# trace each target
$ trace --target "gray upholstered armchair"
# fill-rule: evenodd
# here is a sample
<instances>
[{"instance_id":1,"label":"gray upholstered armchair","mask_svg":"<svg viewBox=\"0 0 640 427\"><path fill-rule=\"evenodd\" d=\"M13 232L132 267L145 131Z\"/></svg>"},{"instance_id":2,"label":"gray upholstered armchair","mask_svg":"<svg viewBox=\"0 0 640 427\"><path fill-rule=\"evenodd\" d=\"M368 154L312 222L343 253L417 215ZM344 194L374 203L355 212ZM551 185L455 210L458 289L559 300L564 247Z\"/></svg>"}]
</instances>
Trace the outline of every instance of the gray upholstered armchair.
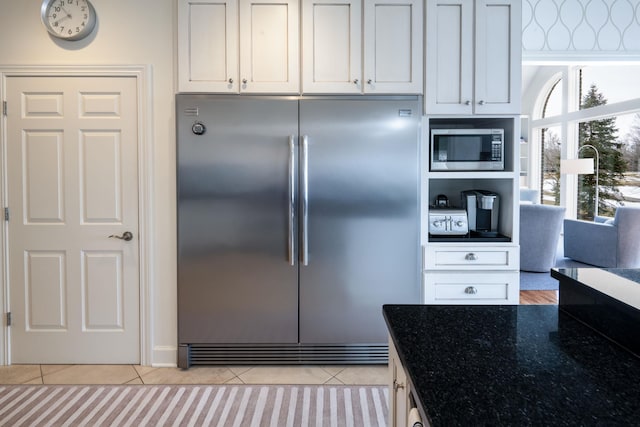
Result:
<instances>
[{"instance_id":1,"label":"gray upholstered armchair","mask_svg":"<svg viewBox=\"0 0 640 427\"><path fill-rule=\"evenodd\" d=\"M577 261L600 267L617 268L640 268L640 208L622 206L617 208L614 219L598 217L594 222L568 219L564 221L564 255Z\"/></svg>"},{"instance_id":2,"label":"gray upholstered armchair","mask_svg":"<svg viewBox=\"0 0 640 427\"><path fill-rule=\"evenodd\" d=\"M524 271L537 272L548 272L555 264L557 248L565 212L565 207L537 204L520 204L520 269Z\"/></svg>"}]
</instances>

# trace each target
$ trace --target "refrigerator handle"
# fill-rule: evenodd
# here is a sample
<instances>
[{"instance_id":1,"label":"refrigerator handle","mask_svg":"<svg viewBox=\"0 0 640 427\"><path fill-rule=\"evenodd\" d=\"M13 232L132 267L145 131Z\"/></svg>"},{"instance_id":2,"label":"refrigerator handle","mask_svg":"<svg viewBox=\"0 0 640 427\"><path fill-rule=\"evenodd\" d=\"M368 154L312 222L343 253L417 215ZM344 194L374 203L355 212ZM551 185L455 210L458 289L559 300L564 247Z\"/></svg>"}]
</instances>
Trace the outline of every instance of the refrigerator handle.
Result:
<instances>
[{"instance_id":1,"label":"refrigerator handle","mask_svg":"<svg viewBox=\"0 0 640 427\"><path fill-rule=\"evenodd\" d=\"M301 259L302 265L307 266L309 262L308 255L308 220L309 208L308 203L309 199L308 172L308 136L304 135L302 138L302 153L301 168L302 204L301 208L302 212L302 227Z\"/></svg>"},{"instance_id":2,"label":"refrigerator handle","mask_svg":"<svg viewBox=\"0 0 640 427\"><path fill-rule=\"evenodd\" d=\"M291 266L295 266L295 246L296 242L295 227L296 214L295 205L296 184L295 173L296 154L295 135L291 135L289 138L289 195L288 218L288 252L289 262Z\"/></svg>"}]
</instances>

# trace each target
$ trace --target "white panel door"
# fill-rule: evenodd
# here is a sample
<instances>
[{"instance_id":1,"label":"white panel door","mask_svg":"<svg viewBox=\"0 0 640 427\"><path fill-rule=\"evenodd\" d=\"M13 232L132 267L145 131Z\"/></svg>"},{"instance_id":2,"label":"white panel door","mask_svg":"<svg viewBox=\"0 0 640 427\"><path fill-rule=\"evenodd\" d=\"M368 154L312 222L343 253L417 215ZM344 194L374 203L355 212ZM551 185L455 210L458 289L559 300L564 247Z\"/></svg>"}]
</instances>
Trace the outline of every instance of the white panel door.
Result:
<instances>
[{"instance_id":1,"label":"white panel door","mask_svg":"<svg viewBox=\"0 0 640 427\"><path fill-rule=\"evenodd\" d=\"M426 71L425 114L470 114L473 110L473 27L474 5L474 0L436 0L427 2L426 41Z\"/></svg>"},{"instance_id":2,"label":"white panel door","mask_svg":"<svg viewBox=\"0 0 640 427\"><path fill-rule=\"evenodd\" d=\"M423 15L422 0L377 0L364 2L364 93L399 93L422 94L423 90L423 57L422 53L423 49Z\"/></svg>"},{"instance_id":3,"label":"white panel door","mask_svg":"<svg viewBox=\"0 0 640 427\"><path fill-rule=\"evenodd\" d=\"M140 363L139 306L137 99L136 78L121 77L8 77L7 82L7 176L10 217L8 228L10 301L13 323L11 327L11 363ZM126 232L131 233L132 240L117 239Z\"/></svg>"},{"instance_id":4,"label":"white panel door","mask_svg":"<svg viewBox=\"0 0 640 427\"><path fill-rule=\"evenodd\" d=\"M302 2L302 41L303 45L302 54L303 85L302 89L304 93L362 93L362 49L361 40L362 36L361 5L361 0L311 0Z\"/></svg>"},{"instance_id":5,"label":"white panel door","mask_svg":"<svg viewBox=\"0 0 640 427\"><path fill-rule=\"evenodd\" d=\"M184 92L232 92L237 93L240 89L238 75L239 64L238 49L238 21L237 0L180 0L178 4L178 45L179 91Z\"/></svg>"},{"instance_id":6,"label":"white panel door","mask_svg":"<svg viewBox=\"0 0 640 427\"><path fill-rule=\"evenodd\" d=\"M475 114L520 113L521 83L521 18L521 1L515 0L478 0L476 4L476 37L475 82Z\"/></svg>"},{"instance_id":7,"label":"white panel door","mask_svg":"<svg viewBox=\"0 0 640 427\"><path fill-rule=\"evenodd\" d=\"M297 0L240 0L239 10L240 34L240 91L254 93L299 93L300 86L299 65L299 12Z\"/></svg>"}]
</instances>

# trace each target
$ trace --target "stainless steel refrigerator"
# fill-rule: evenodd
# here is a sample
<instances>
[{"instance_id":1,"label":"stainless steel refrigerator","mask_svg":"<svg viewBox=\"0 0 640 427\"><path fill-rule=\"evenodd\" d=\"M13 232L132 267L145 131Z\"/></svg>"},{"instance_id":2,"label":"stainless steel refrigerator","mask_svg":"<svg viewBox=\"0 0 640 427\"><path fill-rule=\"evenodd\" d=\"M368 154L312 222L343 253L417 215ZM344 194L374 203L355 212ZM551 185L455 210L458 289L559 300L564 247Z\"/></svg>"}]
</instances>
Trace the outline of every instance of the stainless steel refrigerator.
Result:
<instances>
[{"instance_id":1,"label":"stainless steel refrigerator","mask_svg":"<svg viewBox=\"0 0 640 427\"><path fill-rule=\"evenodd\" d=\"M176 96L177 132L178 312L179 365L230 363L385 363L387 356L387 335L381 311L383 303L420 303L419 184L419 150L421 111L421 97L261 97L182 94Z\"/></svg>"}]
</instances>

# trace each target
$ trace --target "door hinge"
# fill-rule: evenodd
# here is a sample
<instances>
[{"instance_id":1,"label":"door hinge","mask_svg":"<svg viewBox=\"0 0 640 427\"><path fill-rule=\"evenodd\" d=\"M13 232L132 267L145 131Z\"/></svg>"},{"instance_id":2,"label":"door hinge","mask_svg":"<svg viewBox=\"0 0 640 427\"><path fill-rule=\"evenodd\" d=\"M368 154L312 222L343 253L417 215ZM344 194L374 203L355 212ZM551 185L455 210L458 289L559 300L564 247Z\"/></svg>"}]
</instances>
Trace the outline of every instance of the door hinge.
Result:
<instances>
[{"instance_id":1,"label":"door hinge","mask_svg":"<svg viewBox=\"0 0 640 427\"><path fill-rule=\"evenodd\" d=\"M4 210L4 217L5 221L9 221L10 216L9 212L9 208L7 207L5 207Z\"/></svg>"},{"instance_id":2,"label":"door hinge","mask_svg":"<svg viewBox=\"0 0 640 427\"><path fill-rule=\"evenodd\" d=\"M7 101L3 101L3 115L6 116L7 116L7 109L8 109L7 105Z\"/></svg>"},{"instance_id":3,"label":"door hinge","mask_svg":"<svg viewBox=\"0 0 640 427\"><path fill-rule=\"evenodd\" d=\"M11 326L12 322L12 319L11 312L7 312L6 315L6 327Z\"/></svg>"}]
</instances>

